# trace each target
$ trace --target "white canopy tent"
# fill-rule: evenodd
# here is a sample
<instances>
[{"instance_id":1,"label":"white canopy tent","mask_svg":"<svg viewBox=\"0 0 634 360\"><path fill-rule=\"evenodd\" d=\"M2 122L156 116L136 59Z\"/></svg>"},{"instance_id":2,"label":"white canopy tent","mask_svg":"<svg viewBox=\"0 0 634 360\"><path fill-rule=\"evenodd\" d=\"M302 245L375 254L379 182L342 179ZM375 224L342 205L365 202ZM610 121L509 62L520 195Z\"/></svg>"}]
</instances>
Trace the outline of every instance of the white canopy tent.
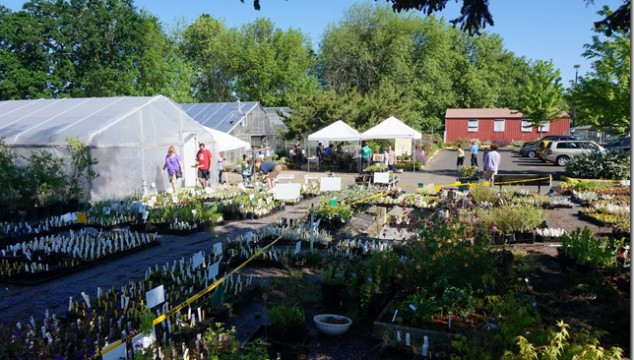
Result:
<instances>
[{"instance_id":1,"label":"white canopy tent","mask_svg":"<svg viewBox=\"0 0 634 360\"><path fill-rule=\"evenodd\" d=\"M379 124L366 131L361 134L362 139L394 139L398 138L413 139L418 140L422 138L421 133L405 124L394 116L391 116Z\"/></svg>"},{"instance_id":2,"label":"white canopy tent","mask_svg":"<svg viewBox=\"0 0 634 360\"><path fill-rule=\"evenodd\" d=\"M361 134L342 120L338 120L332 124L308 136L308 141L357 141L361 140Z\"/></svg>"},{"instance_id":3,"label":"white canopy tent","mask_svg":"<svg viewBox=\"0 0 634 360\"><path fill-rule=\"evenodd\" d=\"M361 134L342 120L338 120L330 125L308 136L308 141L361 141ZM310 171L310 162L308 162L308 171ZM310 145L308 148L308 155L310 152Z\"/></svg>"},{"instance_id":4,"label":"white canopy tent","mask_svg":"<svg viewBox=\"0 0 634 360\"><path fill-rule=\"evenodd\" d=\"M361 135L363 140L372 139L405 139L420 140L422 137L421 133L412 128L393 116L391 116L377 125L362 133ZM415 161L412 161L413 170L415 171Z\"/></svg>"},{"instance_id":5,"label":"white canopy tent","mask_svg":"<svg viewBox=\"0 0 634 360\"><path fill-rule=\"evenodd\" d=\"M211 128L203 125L202 127L206 130L213 139L214 143L214 148L217 154L212 156L218 156L217 152L222 152L234 150L244 149L248 149L251 147L249 143L227 133L217 130ZM214 173L218 173L218 163L212 160L212 168ZM221 183L222 179L218 178ZM225 180L226 178L226 173L222 173L225 174Z\"/></svg>"},{"instance_id":6,"label":"white canopy tent","mask_svg":"<svg viewBox=\"0 0 634 360\"><path fill-rule=\"evenodd\" d=\"M241 149L250 149L250 144L242 140L227 133L204 126L203 127L211 136L215 144L215 151L227 151Z\"/></svg>"},{"instance_id":7,"label":"white canopy tent","mask_svg":"<svg viewBox=\"0 0 634 360\"><path fill-rule=\"evenodd\" d=\"M32 151L47 150L60 157L69 156L66 137L79 137L87 146L91 155L100 162L93 169L100 175L87 186L91 201L116 199L145 191L152 192L165 190L171 188L166 174L161 172L168 147L174 145L183 165L184 183L188 187L196 183L195 155L199 142L206 142L214 152L214 140L204 128L190 117L172 100L163 96L148 97L127 97L19 100L0 101L0 135L18 154L28 156Z\"/></svg>"}]
</instances>

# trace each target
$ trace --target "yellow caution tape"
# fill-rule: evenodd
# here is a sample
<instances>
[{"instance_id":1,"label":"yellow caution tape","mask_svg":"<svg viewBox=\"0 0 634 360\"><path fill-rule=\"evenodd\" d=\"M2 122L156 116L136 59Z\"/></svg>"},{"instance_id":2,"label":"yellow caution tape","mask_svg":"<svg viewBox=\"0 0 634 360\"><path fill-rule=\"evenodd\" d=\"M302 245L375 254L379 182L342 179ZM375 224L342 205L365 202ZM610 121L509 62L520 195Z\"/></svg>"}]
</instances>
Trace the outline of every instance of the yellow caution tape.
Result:
<instances>
[{"instance_id":1,"label":"yellow caution tape","mask_svg":"<svg viewBox=\"0 0 634 360\"><path fill-rule=\"evenodd\" d=\"M521 180L517 180L502 182L494 182L493 185L503 185L516 183L529 182L543 180L551 179L551 177L543 177L541 178L525 179Z\"/></svg>"},{"instance_id":2,"label":"yellow caution tape","mask_svg":"<svg viewBox=\"0 0 634 360\"><path fill-rule=\"evenodd\" d=\"M250 262L262 254L266 250L283 238L280 236L264 247L257 250L253 255L231 271L226 275L219 279L209 286L171 309L170 311L154 319L152 325L153 327L159 324L199 299L208 294L215 289L227 279L227 278L243 268ZM114 342L105 347L101 350L97 349L96 353L93 357L93 359L97 359L102 355L111 351L115 348L128 341L138 334L133 334Z\"/></svg>"},{"instance_id":3,"label":"yellow caution tape","mask_svg":"<svg viewBox=\"0 0 634 360\"><path fill-rule=\"evenodd\" d=\"M573 182L605 182L618 183L622 181L622 180L601 179L586 179L574 178L563 176L562 175L562 179L565 181L567 181L569 180Z\"/></svg>"}]
</instances>

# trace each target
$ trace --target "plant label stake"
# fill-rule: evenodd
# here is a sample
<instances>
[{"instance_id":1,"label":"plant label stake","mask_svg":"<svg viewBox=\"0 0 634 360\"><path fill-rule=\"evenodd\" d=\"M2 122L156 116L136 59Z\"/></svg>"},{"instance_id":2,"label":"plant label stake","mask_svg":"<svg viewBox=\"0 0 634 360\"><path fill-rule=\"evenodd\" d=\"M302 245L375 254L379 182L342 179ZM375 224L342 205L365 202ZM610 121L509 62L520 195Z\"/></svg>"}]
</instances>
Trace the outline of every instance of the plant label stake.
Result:
<instances>
[{"instance_id":1,"label":"plant label stake","mask_svg":"<svg viewBox=\"0 0 634 360\"><path fill-rule=\"evenodd\" d=\"M392 319L392 323L394 323L398 313L398 309L397 308L394 312Z\"/></svg>"}]
</instances>

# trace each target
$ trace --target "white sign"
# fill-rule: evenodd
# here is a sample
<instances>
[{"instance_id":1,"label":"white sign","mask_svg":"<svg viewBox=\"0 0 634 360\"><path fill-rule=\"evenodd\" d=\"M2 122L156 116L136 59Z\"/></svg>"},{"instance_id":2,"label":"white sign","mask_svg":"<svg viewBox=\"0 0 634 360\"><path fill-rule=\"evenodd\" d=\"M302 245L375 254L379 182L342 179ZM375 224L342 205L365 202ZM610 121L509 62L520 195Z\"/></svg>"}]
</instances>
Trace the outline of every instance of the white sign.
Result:
<instances>
[{"instance_id":1,"label":"white sign","mask_svg":"<svg viewBox=\"0 0 634 360\"><path fill-rule=\"evenodd\" d=\"M297 200L300 196L301 184L295 183L289 183L287 184L277 184L274 189L274 198L277 200Z\"/></svg>"},{"instance_id":2,"label":"white sign","mask_svg":"<svg viewBox=\"0 0 634 360\"><path fill-rule=\"evenodd\" d=\"M339 177L323 177L321 178L320 179L320 192L331 191L341 191L341 178Z\"/></svg>"},{"instance_id":3,"label":"white sign","mask_svg":"<svg viewBox=\"0 0 634 360\"><path fill-rule=\"evenodd\" d=\"M66 213L61 216L62 221L66 222L77 221L77 214L75 213Z\"/></svg>"},{"instance_id":4,"label":"white sign","mask_svg":"<svg viewBox=\"0 0 634 360\"><path fill-rule=\"evenodd\" d=\"M124 341L123 343L107 352L102 355L102 359L105 360L115 360L126 359L126 344ZM105 349L105 347L101 350Z\"/></svg>"},{"instance_id":5,"label":"white sign","mask_svg":"<svg viewBox=\"0 0 634 360\"><path fill-rule=\"evenodd\" d=\"M208 270L208 279L212 279L215 280L217 275L218 275L219 269L220 261L218 261L210 266Z\"/></svg>"},{"instance_id":6,"label":"white sign","mask_svg":"<svg viewBox=\"0 0 634 360\"><path fill-rule=\"evenodd\" d=\"M375 172L374 175L374 183L379 184L389 184L390 180L389 172Z\"/></svg>"},{"instance_id":7,"label":"white sign","mask_svg":"<svg viewBox=\"0 0 634 360\"><path fill-rule=\"evenodd\" d=\"M137 349L145 349L152 345L156 340L156 336L154 330L155 329L153 329L151 334L147 336L145 334L141 333L133 337L131 341L134 351L137 351Z\"/></svg>"},{"instance_id":8,"label":"white sign","mask_svg":"<svg viewBox=\"0 0 634 360\"><path fill-rule=\"evenodd\" d=\"M204 260L204 256L201 250L193 255L192 261L192 265L194 269L196 269L201 266Z\"/></svg>"},{"instance_id":9,"label":"white sign","mask_svg":"<svg viewBox=\"0 0 634 360\"><path fill-rule=\"evenodd\" d=\"M412 143L412 139L397 139L399 138L395 139L395 148L394 150L396 155L407 155L407 156L411 155Z\"/></svg>"},{"instance_id":10,"label":"white sign","mask_svg":"<svg viewBox=\"0 0 634 360\"><path fill-rule=\"evenodd\" d=\"M220 242L219 242L215 244L214 243L213 250L215 256L219 256L222 255L223 251L222 243Z\"/></svg>"},{"instance_id":11,"label":"white sign","mask_svg":"<svg viewBox=\"0 0 634 360\"><path fill-rule=\"evenodd\" d=\"M296 243L294 251L294 255L296 255L300 252L301 248L301 240Z\"/></svg>"},{"instance_id":12,"label":"white sign","mask_svg":"<svg viewBox=\"0 0 634 360\"><path fill-rule=\"evenodd\" d=\"M165 293L163 285L161 285L147 292L146 293L146 301L148 308L152 308L164 302L165 302Z\"/></svg>"}]
</instances>

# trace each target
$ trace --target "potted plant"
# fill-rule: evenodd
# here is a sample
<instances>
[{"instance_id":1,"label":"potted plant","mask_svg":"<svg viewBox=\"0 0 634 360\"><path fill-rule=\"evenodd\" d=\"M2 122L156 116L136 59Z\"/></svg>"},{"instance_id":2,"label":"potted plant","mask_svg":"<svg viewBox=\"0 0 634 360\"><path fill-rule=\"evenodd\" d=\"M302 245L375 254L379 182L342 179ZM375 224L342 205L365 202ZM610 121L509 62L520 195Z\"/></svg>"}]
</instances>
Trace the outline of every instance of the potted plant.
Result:
<instances>
[{"instance_id":1,"label":"potted plant","mask_svg":"<svg viewBox=\"0 0 634 360\"><path fill-rule=\"evenodd\" d=\"M477 166L462 166L459 168L460 176L457 180L463 183L474 183L479 181L479 180L477 176L478 168Z\"/></svg>"},{"instance_id":2,"label":"potted plant","mask_svg":"<svg viewBox=\"0 0 634 360\"><path fill-rule=\"evenodd\" d=\"M306 335L305 316L303 310L296 304L288 306L283 304L273 306L267 310L267 313L271 322L270 330L268 334L269 339L278 343L299 343L303 341Z\"/></svg>"},{"instance_id":3,"label":"potted plant","mask_svg":"<svg viewBox=\"0 0 634 360\"><path fill-rule=\"evenodd\" d=\"M352 272L347 262L342 259L335 259L330 262L322 269L321 278L322 302L327 309L337 309L342 306L343 294L347 284L350 280L352 276Z\"/></svg>"}]
</instances>

